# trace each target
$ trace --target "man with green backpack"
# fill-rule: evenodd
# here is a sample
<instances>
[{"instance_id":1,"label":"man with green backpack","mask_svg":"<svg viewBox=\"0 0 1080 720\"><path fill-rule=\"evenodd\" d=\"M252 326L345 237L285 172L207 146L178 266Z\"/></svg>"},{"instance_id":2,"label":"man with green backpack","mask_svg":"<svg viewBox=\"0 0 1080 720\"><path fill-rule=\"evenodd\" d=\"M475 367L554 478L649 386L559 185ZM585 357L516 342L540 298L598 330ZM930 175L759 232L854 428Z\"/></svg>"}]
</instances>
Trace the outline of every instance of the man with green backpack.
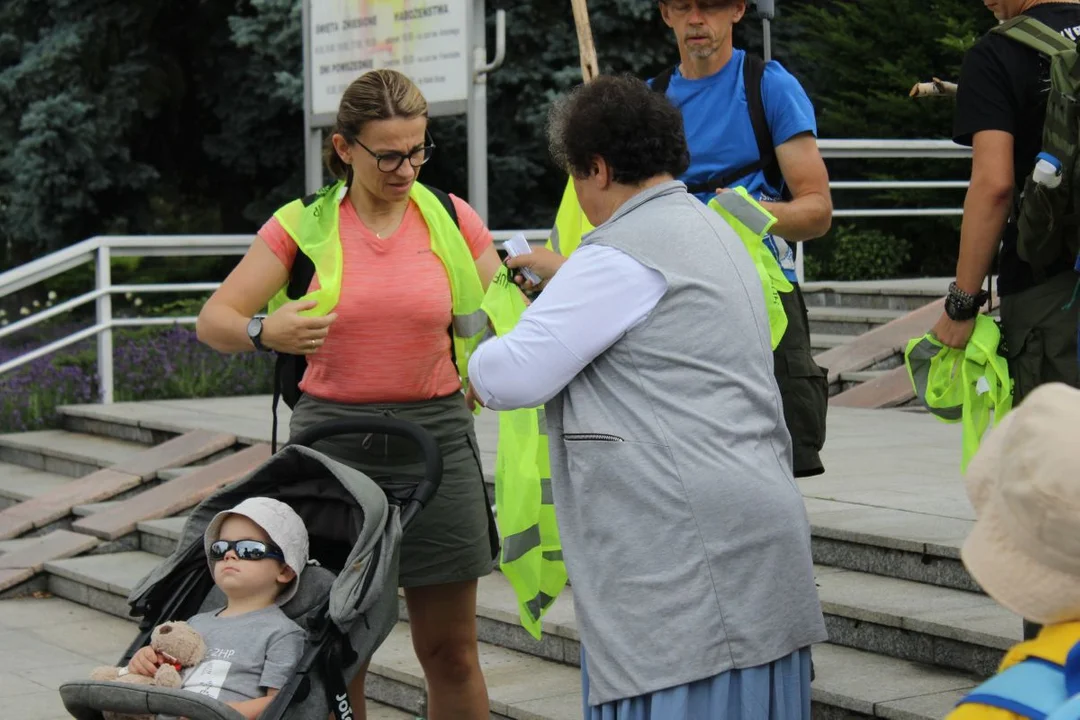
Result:
<instances>
[{"instance_id":1,"label":"man with green backpack","mask_svg":"<svg viewBox=\"0 0 1080 720\"><path fill-rule=\"evenodd\" d=\"M954 129L955 141L973 147L971 184L965 200L956 280L951 286L943 315L932 332L945 345L964 349L972 333L976 316L989 297L982 287L997 253L1003 344L999 351L1008 358L1016 405L1036 387L1053 381L1080 387L1077 357L1078 275L1073 269L1080 247L1080 69L1076 43L1080 35L1080 0L983 0L1002 23L977 42L965 57L960 78ZM1024 628L1029 637L1035 627Z\"/></svg>"}]
</instances>

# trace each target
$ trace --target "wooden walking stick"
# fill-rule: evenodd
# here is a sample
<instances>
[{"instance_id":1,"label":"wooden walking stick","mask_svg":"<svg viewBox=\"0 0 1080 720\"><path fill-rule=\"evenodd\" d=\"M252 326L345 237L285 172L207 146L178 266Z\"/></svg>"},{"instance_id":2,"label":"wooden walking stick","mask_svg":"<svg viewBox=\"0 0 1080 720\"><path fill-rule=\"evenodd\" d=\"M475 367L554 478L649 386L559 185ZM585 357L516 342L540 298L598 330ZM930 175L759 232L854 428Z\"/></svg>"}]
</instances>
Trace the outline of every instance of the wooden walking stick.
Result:
<instances>
[{"instance_id":1,"label":"wooden walking stick","mask_svg":"<svg viewBox=\"0 0 1080 720\"><path fill-rule=\"evenodd\" d=\"M598 61L589 19L587 0L571 0L578 40L580 61L583 79L586 84L599 75Z\"/></svg>"}]
</instances>

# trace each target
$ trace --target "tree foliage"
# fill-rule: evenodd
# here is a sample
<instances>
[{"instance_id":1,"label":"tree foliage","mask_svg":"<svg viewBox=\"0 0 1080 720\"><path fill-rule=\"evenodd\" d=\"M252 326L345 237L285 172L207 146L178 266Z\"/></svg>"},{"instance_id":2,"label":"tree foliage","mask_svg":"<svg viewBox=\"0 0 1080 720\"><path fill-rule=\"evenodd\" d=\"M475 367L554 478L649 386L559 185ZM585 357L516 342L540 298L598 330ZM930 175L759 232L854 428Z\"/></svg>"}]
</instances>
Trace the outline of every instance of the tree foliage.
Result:
<instances>
[{"instance_id":1,"label":"tree foliage","mask_svg":"<svg viewBox=\"0 0 1080 720\"><path fill-rule=\"evenodd\" d=\"M252 232L279 204L303 191L301 27L299 0L101 0L91 5L73 0L6 0L0 6L0 268L100 233ZM955 80L964 49L994 22L988 12L969 0L781 0L773 27L774 55L804 82L817 108L822 137L950 137L952 101L909 99L906 90L933 75ZM490 52L495 9L508 12L507 60L488 82L490 223L494 227L542 227L550 224L566 178L549 161L544 130L550 100L581 81L571 4L565 0L488 0ZM678 60L673 35L661 22L655 0L590 0L590 14L602 71L650 76ZM939 270L955 250L955 221L868 222L866 227L913 241L907 273ZM464 196L467 186L465 117L432 120L438 151L423 173L426 181ZM964 177L965 162L829 163L834 179ZM837 193L838 206L959 205L959 193L914 195ZM761 51L760 23L751 14L735 32L738 45Z\"/></svg>"}]
</instances>

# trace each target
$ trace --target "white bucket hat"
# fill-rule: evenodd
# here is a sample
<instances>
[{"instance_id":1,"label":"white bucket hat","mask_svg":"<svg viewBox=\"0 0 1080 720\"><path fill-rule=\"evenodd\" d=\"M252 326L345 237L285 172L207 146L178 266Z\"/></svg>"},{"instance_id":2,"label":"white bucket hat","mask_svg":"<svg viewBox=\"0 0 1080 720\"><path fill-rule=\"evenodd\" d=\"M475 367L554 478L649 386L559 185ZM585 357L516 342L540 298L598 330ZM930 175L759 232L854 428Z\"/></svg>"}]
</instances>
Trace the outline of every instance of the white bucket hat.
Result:
<instances>
[{"instance_id":1,"label":"white bucket hat","mask_svg":"<svg viewBox=\"0 0 1080 720\"><path fill-rule=\"evenodd\" d=\"M1080 391L1058 383L1039 386L989 435L967 469L967 490L978 519L962 548L961 557L976 582L998 603L1027 619L1046 625L1080 620Z\"/></svg>"},{"instance_id":2,"label":"white bucket hat","mask_svg":"<svg viewBox=\"0 0 1080 720\"><path fill-rule=\"evenodd\" d=\"M220 528L229 515L238 515L246 517L261 527L273 543L281 549L285 557L285 563L296 573L296 577L285 590L280 593L276 602L282 606L296 594L302 571L308 563L309 539L305 524L290 506L275 499L264 497L253 497L245 500L230 510L219 512L210 522L204 535L204 548L213 573L213 563L209 558L210 545L219 538Z\"/></svg>"}]
</instances>

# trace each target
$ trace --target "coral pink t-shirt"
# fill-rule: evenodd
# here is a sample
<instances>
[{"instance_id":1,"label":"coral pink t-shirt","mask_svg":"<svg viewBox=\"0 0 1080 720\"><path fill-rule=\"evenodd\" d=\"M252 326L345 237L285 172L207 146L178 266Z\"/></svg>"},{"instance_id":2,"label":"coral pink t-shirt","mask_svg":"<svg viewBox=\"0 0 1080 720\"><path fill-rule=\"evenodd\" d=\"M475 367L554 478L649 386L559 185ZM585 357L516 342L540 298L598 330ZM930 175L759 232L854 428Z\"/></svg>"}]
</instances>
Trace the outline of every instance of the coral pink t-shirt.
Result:
<instances>
[{"instance_id":1,"label":"coral pink t-shirt","mask_svg":"<svg viewBox=\"0 0 1080 720\"><path fill-rule=\"evenodd\" d=\"M452 302L449 278L441 261L431 250L429 230L417 205L410 201L402 222L391 237L380 239L362 223L347 196L341 201L339 226L343 252L342 287L334 321L323 346L307 358L308 367L300 386L301 391L322 399L347 403L413 402L446 396L460 390L460 380L451 358L451 337L448 330L452 319ZM452 195L461 231L475 260L492 244L492 236L479 216L467 203ZM271 218L257 234L290 270L297 252L296 244L276 219ZM319 287L316 277L310 287Z\"/></svg>"}]
</instances>

